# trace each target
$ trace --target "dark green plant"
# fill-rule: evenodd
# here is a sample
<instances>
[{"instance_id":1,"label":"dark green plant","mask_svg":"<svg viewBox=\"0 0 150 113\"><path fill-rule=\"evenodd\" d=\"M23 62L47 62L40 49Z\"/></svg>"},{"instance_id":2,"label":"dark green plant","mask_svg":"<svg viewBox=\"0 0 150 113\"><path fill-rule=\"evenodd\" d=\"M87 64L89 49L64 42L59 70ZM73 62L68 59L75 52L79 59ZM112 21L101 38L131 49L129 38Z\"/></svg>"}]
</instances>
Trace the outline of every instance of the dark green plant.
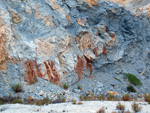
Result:
<instances>
[{"instance_id":1,"label":"dark green plant","mask_svg":"<svg viewBox=\"0 0 150 113\"><path fill-rule=\"evenodd\" d=\"M134 103L130 106L132 106L132 110L136 113L136 112L140 112L142 108L142 106L141 108L138 104Z\"/></svg>"},{"instance_id":2,"label":"dark green plant","mask_svg":"<svg viewBox=\"0 0 150 113\"><path fill-rule=\"evenodd\" d=\"M81 90L82 90L81 86L79 84L77 88Z\"/></svg>"},{"instance_id":3,"label":"dark green plant","mask_svg":"<svg viewBox=\"0 0 150 113\"><path fill-rule=\"evenodd\" d=\"M23 104L22 100L20 99L16 99L11 102L13 104L20 103L18 104Z\"/></svg>"},{"instance_id":4,"label":"dark green plant","mask_svg":"<svg viewBox=\"0 0 150 113\"><path fill-rule=\"evenodd\" d=\"M130 83L134 85L142 85L142 83L135 75L128 73L124 73L124 78L127 78Z\"/></svg>"},{"instance_id":5,"label":"dark green plant","mask_svg":"<svg viewBox=\"0 0 150 113\"><path fill-rule=\"evenodd\" d=\"M122 81L116 77L112 77L115 79L120 82Z\"/></svg>"},{"instance_id":6,"label":"dark green plant","mask_svg":"<svg viewBox=\"0 0 150 113\"><path fill-rule=\"evenodd\" d=\"M22 92L23 90L22 91L22 86L19 84L15 84L17 85L12 85L12 88L15 93Z\"/></svg>"},{"instance_id":7,"label":"dark green plant","mask_svg":"<svg viewBox=\"0 0 150 113\"><path fill-rule=\"evenodd\" d=\"M66 84L64 84L63 87L64 89L68 89L70 87Z\"/></svg>"},{"instance_id":8,"label":"dark green plant","mask_svg":"<svg viewBox=\"0 0 150 113\"><path fill-rule=\"evenodd\" d=\"M136 90L132 85L128 85L130 86L127 86L127 91L132 92L136 92Z\"/></svg>"}]
</instances>

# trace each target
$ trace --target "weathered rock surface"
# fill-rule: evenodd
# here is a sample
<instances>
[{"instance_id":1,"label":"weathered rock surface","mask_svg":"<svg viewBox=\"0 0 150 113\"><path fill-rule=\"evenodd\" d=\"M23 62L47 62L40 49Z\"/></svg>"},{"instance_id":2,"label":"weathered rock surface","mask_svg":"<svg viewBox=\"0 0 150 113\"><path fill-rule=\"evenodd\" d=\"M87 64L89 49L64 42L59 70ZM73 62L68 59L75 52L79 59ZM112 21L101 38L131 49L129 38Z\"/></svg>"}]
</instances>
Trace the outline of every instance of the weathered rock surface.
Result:
<instances>
[{"instance_id":1,"label":"weathered rock surface","mask_svg":"<svg viewBox=\"0 0 150 113\"><path fill-rule=\"evenodd\" d=\"M30 87L26 81L29 81L29 85L33 83L35 77L39 77L45 80L61 86L65 83L71 86L70 91L73 89L72 85L76 84L77 81L83 79L84 82L81 85L93 84L93 80L105 86L104 90L107 91L113 90L121 93L126 90L127 82L122 77L121 73L130 73L134 74L142 81L143 85L137 87L138 93L150 92L149 84L150 85L149 73L150 65L149 61L150 59L149 55L150 47L150 23L149 16L143 15L138 16L129 10L131 8L125 8L122 6L108 1L92 0L19 0L1 0L0 3L0 96L6 96L12 93L11 85L19 83L23 85L23 87ZM97 90L101 91L100 87L96 85L95 89L93 86L93 93ZM34 85L30 88L41 87L40 84L38 86ZM117 81L114 77L120 78L121 82ZM89 82L84 81L89 78ZM42 83L40 78L38 82ZM149 15L149 10L146 14ZM41 89L37 94L40 94ZM87 91L88 87L84 89Z\"/></svg>"}]
</instances>

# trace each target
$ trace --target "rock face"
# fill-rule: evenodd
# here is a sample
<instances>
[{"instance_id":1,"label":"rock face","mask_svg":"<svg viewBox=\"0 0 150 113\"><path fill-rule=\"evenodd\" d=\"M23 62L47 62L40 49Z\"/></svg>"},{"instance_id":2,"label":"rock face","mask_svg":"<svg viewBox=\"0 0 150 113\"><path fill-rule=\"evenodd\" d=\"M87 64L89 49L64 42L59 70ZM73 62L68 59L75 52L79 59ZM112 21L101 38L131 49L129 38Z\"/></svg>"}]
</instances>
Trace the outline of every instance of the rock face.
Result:
<instances>
[{"instance_id":1,"label":"rock face","mask_svg":"<svg viewBox=\"0 0 150 113\"><path fill-rule=\"evenodd\" d=\"M13 84L20 83L24 85L35 83L36 76L61 86L65 83L69 85L74 85L77 81L88 77L104 84L107 90L114 90L121 93L123 89L126 90L127 82L122 77L121 73L131 73L136 75L142 82L143 86L137 88L138 92L150 92L149 84L150 85L149 73L150 66L149 62L150 40L150 25L149 16L138 16L122 6L108 1L90 0L18 0L1 0L0 3L0 97L7 94L3 92L11 92L11 85ZM121 82L117 81L114 77L120 78ZM150 15L148 11L146 15Z\"/></svg>"}]
</instances>

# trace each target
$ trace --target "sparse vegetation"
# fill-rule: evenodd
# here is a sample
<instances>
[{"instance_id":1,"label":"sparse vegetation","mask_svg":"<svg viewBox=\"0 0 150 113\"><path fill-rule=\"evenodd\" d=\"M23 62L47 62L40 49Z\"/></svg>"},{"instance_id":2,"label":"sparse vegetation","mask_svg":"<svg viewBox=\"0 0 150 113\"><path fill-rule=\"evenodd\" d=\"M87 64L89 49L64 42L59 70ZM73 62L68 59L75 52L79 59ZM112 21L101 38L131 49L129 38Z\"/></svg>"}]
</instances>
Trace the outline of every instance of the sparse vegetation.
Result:
<instances>
[{"instance_id":1,"label":"sparse vegetation","mask_svg":"<svg viewBox=\"0 0 150 113\"><path fill-rule=\"evenodd\" d=\"M145 94L144 96L144 100L149 103L150 103L150 94Z\"/></svg>"},{"instance_id":2,"label":"sparse vegetation","mask_svg":"<svg viewBox=\"0 0 150 113\"><path fill-rule=\"evenodd\" d=\"M17 85L12 85L12 88L15 93L22 92L23 90L21 85L19 84L15 84Z\"/></svg>"},{"instance_id":3,"label":"sparse vegetation","mask_svg":"<svg viewBox=\"0 0 150 113\"><path fill-rule=\"evenodd\" d=\"M20 99L16 99L18 98L14 99L11 103L13 104L20 103L18 104L23 104L23 101Z\"/></svg>"},{"instance_id":4,"label":"sparse vegetation","mask_svg":"<svg viewBox=\"0 0 150 113\"><path fill-rule=\"evenodd\" d=\"M76 103L79 105L84 104L81 102Z\"/></svg>"},{"instance_id":5,"label":"sparse vegetation","mask_svg":"<svg viewBox=\"0 0 150 113\"><path fill-rule=\"evenodd\" d=\"M113 77L114 79L120 82L122 81L116 77Z\"/></svg>"},{"instance_id":6,"label":"sparse vegetation","mask_svg":"<svg viewBox=\"0 0 150 113\"><path fill-rule=\"evenodd\" d=\"M61 98L61 102L64 102L62 103L66 102L66 99L65 98Z\"/></svg>"},{"instance_id":7,"label":"sparse vegetation","mask_svg":"<svg viewBox=\"0 0 150 113\"><path fill-rule=\"evenodd\" d=\"M114 99L114 95L113 94L109 94L109 97L106 99L109 101L113 101Z\"/></svg>"},{"instance_id":8,"label":"sparse vegetation","mask_svg":"<svg viewBox=\"0 0 150 113\"><path fill-rule=\"evenodd\" d=\"M105 109L104 108L102 108L100 109L95 113L105 113Z\"/></svg>"},{"instance_id":9,"label":"sparse vegetation","mask_svg":"<svg viewBox=\"0 0 150 113\"><path fill-rule=\"evenodd\" d=\"M34 103L39 106L46 104L46 105L52 103L51 99L50 101L48 97L47 97L41 100L30 100L30 104L34 104Z\"/></svg>"},{"instance_id":10,"label":"sparse vegetation","mask_svg":"<svg viewBox=\"0 0 150 113\"><path fill-rule=\"evenodd\" d=\"M132 85L128 85L130 86L127 86L127 91L132 92L136 92L136 90Z\"/></svg>"},{"instance_id":11,"label":"sparse vegetation","mask_svg":"<svg viewBox=\"0 0 150 113\"><path fill-rule=\"evenodd\" d=\"M77 88L81 90L82 90L81 86L79 84Z\"/></svg>"},{"instance_id":12,"label":"sparse vegetation","mask_svg":"<svg viewBox=\"0 0 150 113\"><path fill-rule=\"evenodd\" d=\"M78 102L76 100L72 100L72 104L76 104Z\"/></svg>"},{"instance_id":13,"label":"sparse vegetation","mask_svg":"<svg viewBox=\"0 0 150 113\"><path fill-rule=\"evenodd\" d=\"M3 105L3 103L0 99L0 105Z\"/></svg>"},{"instance_id":14,"label":"sparse vegetation","mask_svg":"<svg viewBox=\"0 0 150 113\"><path fill-rule=\"evenodd\" d=\"M132 106L132 110L136 113L136 112L140 112L142 108L138 105L139 104L134 103L130 106Z\"/></svg>"},{"instance_id":15,"label":"sparse vegetation","mask_svg":"<svg viewBox=\"0 0 150 113\"><path fill-rule=\"evenodd\" d=\"M128 73L124 73L124 78L127 78L130 83L134 85L142 85L142 83L135 75Z\"/></svg>"},{"instance_id":16,"label":"sparse vegetation","mask_svg":"<svg viewBox=\"0 0 150 113\"><path fill-rule=\"evenodd\" d=\"M126 94L122 96L122 100L125 101L130 101L131 100L131 96L128 94Z\"/></svg>"},{"instance_id":17,"label":"sparse vegetation","mask_svg":"<svg viewBox=\"0 0 150 113\"><path fill-rule=\"evenodd\" d=\"M63 86L64 89L68 89L70 87L65 83Z\"/></svg>"},{"instance_id":18,"label":"sparse vegetation","mask_svg":"<svg viewBox=\"0 0 150 113\"><path fill-rule=\"evenodd\" d=\"M125 105L124 105L120 103L118 103L116 107L116 109L123 111L125 110Z\"/></svg>"}]
</instances>

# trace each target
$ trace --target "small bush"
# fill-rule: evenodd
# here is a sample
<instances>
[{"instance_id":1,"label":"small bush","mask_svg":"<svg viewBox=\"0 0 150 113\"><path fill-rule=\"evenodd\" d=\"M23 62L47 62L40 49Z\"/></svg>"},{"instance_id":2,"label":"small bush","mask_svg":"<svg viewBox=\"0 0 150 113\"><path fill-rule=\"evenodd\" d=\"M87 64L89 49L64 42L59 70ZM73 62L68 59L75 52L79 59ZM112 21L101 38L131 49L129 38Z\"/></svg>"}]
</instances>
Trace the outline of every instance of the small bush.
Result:
<instances>
[{"instance_id":1,"label":"small bush","mask_svg":"<svg viewBox=\"0 0 150 113\"><path fill-rule=\"evenodd\" d=\"M65 98L61 98L61 102L66 102L66 99Z\"/></svg>"},{"instance_id":2,"label":"small bush","mask_svg":"<svg viewBox=\"0 0 150 113\"><path fill-rule=\"evenodd\" d=\"M135 75L127 73L124 73L125 77L126 78L127 78L130 83L134 85L142 85L142 83Z\"/></svg>"},{"instance_id":3,"label":"small bush","mask_svg":"<svg viewBox=\"0 0 150 113\"><path fill-rule=\"evenodd\" d=\"M78 102L76 100L72 100L72 104L76 104Z\"/></svg>"},{"instance_id":4,"label":"small bush","mask_svg":"<svg viewBox=\"0 0 150 113\"><path fill-rule=\"evenodd\" d=\"M79 84L77 88L81 90L82 90L81 86Z\"/></svg>"},{"instance_id":5,"label":"small bush","mask_svg":"<svg viewBox=\"0 0 150 113\"><path fill-rule=\"evenodd\" d=\"M66 84L64 84L63 87L64 89L68 89L70 87Z\"/></svg>"},{"instance_id":6,"label":"small bush","mask_svg":"<svg viewBox=\"0 0 150 113\"><path fill-rule=\"evenodd\" d=\"M44 98L42 101L42 105L51 103L51 102L48 97Z\"/></svg>"},{"instance_id":7,"label":"small bush","mask_svg":"<svg viewBox=\"0 0 150 113\"><path fill-rule=\"evenodd\" d=\"M103 95L98 96L98 100L105 100L106 98L106 97L103 93Z\"/></svg>"},{"instance_id":8,"label":"small bush","mask_svg":"<svg viewBox=\"0 0 150 113\"><path fill-rule=\"evenodd\" d=\"M114 95L110 94L109 93L109 98L108 96L107 100L110 101L114 100Z\"/></svg>"},{"instance_id":9,"label":"small bush","mask_svg":"<svg viewBox=\"0 0 150 113\"><path fill-rule=\"evenodd\" d=\"M17 85L12 85L12 88L15 93L22 92L23 90L22 91L22 86L19 84L15 84Z\"/></svg>"},{"instance_id":10,"label":"small bush","mask_svg":"<svg viewBox=\"0 0 150 113\"><path fill-rule=\"evenodd\" d=\"M20 99L16 99L11 102L13 104L20 103L18 104L23 104L22 100Z\"/></svg>"},{"instance_id":11,"label":"small bush","mask_svg":"<svg viewBox=\"0 0 150 113\"><path fill-rule=\"evenodd\" d=\"M81 102L76 103L79 105L84 104Z\"/></svg>"},{"instance_id":12,"label":"small bush","mask_svg":"<svg viewBox=\"0 0 150 113\"><path fill-rule=\"evenodd\" d=\"M28 100L28 103L32 105L35 104L39 106L43 105L47 104L45 105L52 103L51 99L50 101L48 97L45 98L41 100Z\"/></svg>"},{"instance_id":13,"label":"small bush","mask_svg":"<svg viewBox=\"0 0 150 113\"><path fill-rule=\"evenodd\" d=\"M105 109L104 108L102 108L100 109L95 113L105 113Z\"/></svg>"},{"instance_id":14,"label":"small bush","mask_svg":"<svg viewBox=\"0 0 150 113\"><path fill-rule=\"evenodd\" d=\"M128 94L126 94L122 96L122 100L125 101L130 101L131 100L131 96Z\"/></svg>"},{"instance_id":15,"label":"small bush","mask_svg":"<svg viewBox=\"0 0 150 113\"><path fill-rule=\"evenodd\" d=\"M128 85L130 86L127 86L127 91L132 92L136 92L136 90L132 85Z\"/></svg>"},{"instance_id":16,"label":"small bush","mask_svg":"<svg viewBox=\"0 0 150 113\"><path fill-rule=\"evenodd\" d=\"M134 103L130 106L132 106L132 110L135 112L140 112L142 108L138 105L138 104Z\"/></svg>"},{"instance_id":17,"label":"small bush","mask_svg":"<svg viewBox=\"0 0 150 113\"><path fill-rule=\"evenodd\" d=\"M146 94L145 93L144 98L145 101L150 103L150 94Z\"/></svg>"},{"instance_id":18,"label":"small bush","mask_svg":"<svg viewBox=\"0 0 150 113\"><path fill-rule=\"evenodd\" d=\"M39 106L43 105L41 100L37 100L36 99L35 104Z\"/></svg>"},{"instance_id":19,"label":"small bush","mask_svg":"<svg viewBox=\"0 0 150 113\"><path fill-rule=\"evenodd\" d=\"M123 111L125 110L125 105L124 105L120 103L118 103L116 107L116 109Z\"/></svg>"},{"instance_id":20,"label":"small bush","mask_svg":"<svg viewBox=\"0 0 150 113\"><path fill-rule=\"evenodd\" d=\"M4 104L3 101L0 100L0 105L3 105Z\"/></svg>"}]
</instances>

